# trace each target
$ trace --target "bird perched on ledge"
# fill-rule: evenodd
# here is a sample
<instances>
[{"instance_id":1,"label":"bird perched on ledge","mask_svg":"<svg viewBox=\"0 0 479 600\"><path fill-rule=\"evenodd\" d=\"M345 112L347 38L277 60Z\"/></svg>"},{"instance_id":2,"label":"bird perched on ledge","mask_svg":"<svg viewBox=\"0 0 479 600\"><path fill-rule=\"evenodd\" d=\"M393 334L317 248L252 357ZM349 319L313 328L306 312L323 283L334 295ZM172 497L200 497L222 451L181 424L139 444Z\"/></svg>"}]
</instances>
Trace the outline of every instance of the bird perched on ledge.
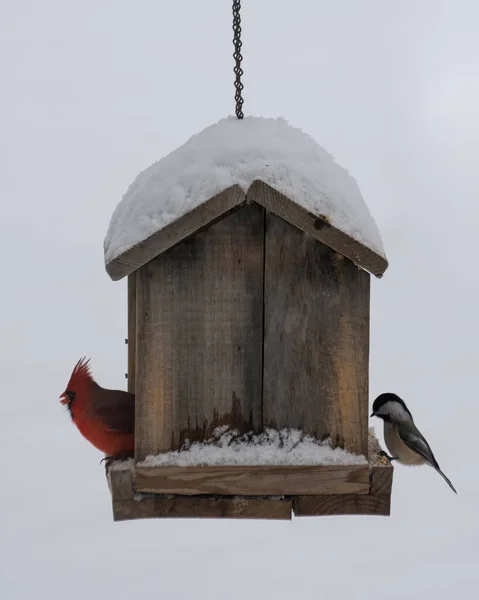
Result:
<instances>
[{"instance_id":1,"label":"bird perched on ledge","mask_svg":"<svg viewBox=\"0 0 479 600\"><path fill-rule=\"evenodd\" d=\"M126 391L104 389L95 382L91 374L89 365L90 361L82 357L75 366L65 391L60 397L60 402L67 407L72 420L82 435L96 448L106 454L106 468L115 460L133 456L134 446L134 431L135 395Z\"/></svg>"},{"instance_id":2,"label":"bird perched on ledge","mask_svg":"<svg viewBox=\"0 0 479 600\"><path fill-rule=\"evenodd\" d=\"M402 399L394 393L383 393L374 400L372 416L376 416L384 421L384 438L388 449L392 455L391 459L406 465L416 465L429 464L440 474L455 493L457 492L451 482L441 470L427 441L417 428L415 424L411 413Z\"/></svg>"}]
</instances>

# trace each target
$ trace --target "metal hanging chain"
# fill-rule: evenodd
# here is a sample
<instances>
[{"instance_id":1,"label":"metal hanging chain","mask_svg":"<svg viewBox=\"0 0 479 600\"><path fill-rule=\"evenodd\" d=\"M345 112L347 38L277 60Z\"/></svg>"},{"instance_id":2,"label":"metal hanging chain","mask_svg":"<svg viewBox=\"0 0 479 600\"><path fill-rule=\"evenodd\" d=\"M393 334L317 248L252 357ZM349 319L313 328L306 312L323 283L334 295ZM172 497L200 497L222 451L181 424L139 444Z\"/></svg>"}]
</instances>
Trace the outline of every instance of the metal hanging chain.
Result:
<instances>
[{"instance_id":1,"label":"metal hanging chain","mask_svg":"<svg viewBox=\"0 0 479 600\"><path fill-rule=\"evenodd\" d=\"M236 105L236 115L238 119L243 119L244 115L242 109L243 103L242 92L244 87L240 77L243 75L243 70L241 67L241 62L243 58L241 51L242 46L241 37L241 19L240 14L241 4L241 0L233 0L233 26L234 36L233 40L235 51L233 55L235 62L234 72L236 76L234 84L236 89L235 97Z\"/></svg>"}]
</instances>

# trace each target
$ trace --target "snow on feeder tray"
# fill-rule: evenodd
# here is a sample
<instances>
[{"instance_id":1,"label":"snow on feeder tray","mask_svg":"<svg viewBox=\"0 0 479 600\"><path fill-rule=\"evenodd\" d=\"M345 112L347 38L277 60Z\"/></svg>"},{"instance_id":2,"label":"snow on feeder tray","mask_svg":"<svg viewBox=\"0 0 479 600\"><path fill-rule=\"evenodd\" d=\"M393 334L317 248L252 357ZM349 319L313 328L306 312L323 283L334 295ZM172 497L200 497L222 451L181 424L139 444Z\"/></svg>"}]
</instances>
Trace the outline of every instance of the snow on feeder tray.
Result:
<instances>
[{"instance_id":1,"label":"snow on feeder tray","mask_svg":"<svg viewBox=\"0 0 479 600\"><path fill-rule=\"evenodd\" d=\"M379 233L354 180L312 138L281 119L246 118L242 120L229 118L209 127L139 175L114 212L105 242L106 269L113 281L128 276L128 388L136 394L135 460L115 464L109 473L115 520L161 516L287 518L296 515L345 514L389 514L393 467L379 455L377 440L368 433L369 307L371 273L380 278L388 266Z\"/></svg>"}]
</instances>

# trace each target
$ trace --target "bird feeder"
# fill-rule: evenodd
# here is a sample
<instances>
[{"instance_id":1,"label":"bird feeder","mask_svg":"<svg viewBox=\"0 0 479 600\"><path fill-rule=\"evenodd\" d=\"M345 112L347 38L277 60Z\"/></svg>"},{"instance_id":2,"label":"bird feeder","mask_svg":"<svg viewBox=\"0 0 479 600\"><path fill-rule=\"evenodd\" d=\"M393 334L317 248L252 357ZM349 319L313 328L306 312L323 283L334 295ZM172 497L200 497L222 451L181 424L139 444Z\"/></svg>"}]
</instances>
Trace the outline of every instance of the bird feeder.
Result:
<instances>
[{"instance_id":1,"label":"bird feeder","mask_svg":"<svg viewBox=\"0 0 479 600\"><path fill-rule=\"evenodd\" d=\"M380 278L388 266L378 231L355 182L313 139L281 119L247 118L243 120L225 119L206 129L138 176L113 214L105 244L106 269L113 281L128 277L128 390L136 394L135 459L111 466L109 476L115 520L157 517L233 517L287 519L296 516L347 514L389 515L393 469L368 431L368 386L370 319L370 274ZM180 457L192 444L210 441L219 428L261 438L266 432L297 431L320 444L325 440L331 446L332 462L302 460L301 464L276 463L270 458L263 464L221 462L221 447L214 464L189 464Z\"/></svg>"}]
</instances>

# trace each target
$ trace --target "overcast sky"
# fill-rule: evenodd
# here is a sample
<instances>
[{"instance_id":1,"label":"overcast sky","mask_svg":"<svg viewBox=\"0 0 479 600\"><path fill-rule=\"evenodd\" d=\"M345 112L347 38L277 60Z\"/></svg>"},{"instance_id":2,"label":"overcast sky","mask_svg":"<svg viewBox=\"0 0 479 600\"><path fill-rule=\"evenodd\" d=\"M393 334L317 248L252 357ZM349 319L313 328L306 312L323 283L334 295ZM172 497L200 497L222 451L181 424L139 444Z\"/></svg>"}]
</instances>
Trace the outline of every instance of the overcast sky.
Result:
<instances>
[{"instance_id":1,"label":"overcast sky","mask_svg":"<svg viewBox=\"0 0 479 600\"><path fill-rule=\"evenodd\" d=\"M2 257L0 375L0 444L2 452L0 511L1 596L7 600L161 597L202 600L325 598L364 600L474 598L479 584L479 478L477 455L478 294L479 90L479 4L474 0L294 0L247 0L243 2L245 115L282 116L311 135L355 177L381 232L391 266L382 280L373 280L370 378L371 402L379 392L395 391L404 397L443 468L458 490L456 497L433 469L395 467L391 518L339 517L273 522L159 520L114 523L100 454L83 440L58 401L78 357L90 354L95 378L106 387L125 387L126 283L110 281L103 267L103 241L113 209L138 173L204 128L233 112L231 2L224 0L143 1L107 0L0 0L0 241Z\"/></svg>"}]
</instances>

